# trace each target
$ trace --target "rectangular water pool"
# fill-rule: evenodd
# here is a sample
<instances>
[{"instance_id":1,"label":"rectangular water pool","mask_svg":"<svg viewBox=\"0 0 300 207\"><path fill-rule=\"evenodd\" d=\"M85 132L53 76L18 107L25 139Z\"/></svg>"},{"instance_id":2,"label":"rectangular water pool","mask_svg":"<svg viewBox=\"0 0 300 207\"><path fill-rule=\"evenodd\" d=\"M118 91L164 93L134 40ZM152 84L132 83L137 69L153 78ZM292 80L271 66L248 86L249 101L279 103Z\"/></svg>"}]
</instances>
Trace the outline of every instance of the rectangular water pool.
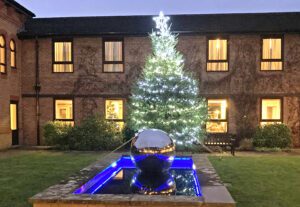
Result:
<instances>
[{"instance_id":1,"label":"rectangular water pool","mask_svg":"<svg viewBox=\"0 0 300 207\"><path fill-rule=\"evenodd\" d=\"M134 175L136 174L137 170L130 156L124 156L126 155L120 157L117 161L113 163L86 183L82 186L74 191L74 194L132 194L130 186L132 180ZM188 156L176 156L170 169L169 172L173 178L176 184L176 190L174 195L197 196L201 196L200 186L195 168L192 157Z\"/></svg>"}]
</instances>

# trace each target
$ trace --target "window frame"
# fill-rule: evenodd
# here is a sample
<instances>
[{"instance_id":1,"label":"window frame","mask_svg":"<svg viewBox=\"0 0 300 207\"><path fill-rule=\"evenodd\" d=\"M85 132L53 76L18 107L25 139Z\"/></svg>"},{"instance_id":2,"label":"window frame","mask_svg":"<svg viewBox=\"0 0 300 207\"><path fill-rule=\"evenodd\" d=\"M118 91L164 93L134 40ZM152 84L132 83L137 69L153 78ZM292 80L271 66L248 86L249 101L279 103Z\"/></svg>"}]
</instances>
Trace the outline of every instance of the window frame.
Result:
<instances>
[{"instance_id":1,"label":"window frame","mask_svg":"<svg viewBox=\"0 0 300 207\"><path fill-rule=\"evenodd\" d=\"M284 35L282 34L272 34L268 35L261 35L260 46L260 63L259 67L261 72L280 72L284 71ZM263 59L263 40L265 39L281 39L281 58L279 59ZM261 66L262 62L282 62L282 69L280 70L262 70L262 68Z\"/></svg>"},{"instance_id":2,"label":"window frame","mask_svg":"<svg viewBox=\"0 0 300 207\"><path fill-rule=\"evenodd\" d=\"M0 44L0 48L5 48L4 49L4 63L0 63L0 65L4 66L5 71L4 72L0 71L0 74L4 74L3 75L7 74L7 53L6 49L7 51L6 44L6 39L4 34L0 34L0 36L2 36L4 40L4 46L2 47Z\"/></svg>"},{"instance_id":3,"label":"window frame","mask_svg":"<svg viewBox=\"0 0 300 207\"><path fill-rule=\"evenodd\" d=\"M230 66L229 61L230 55L229 57L230 49L230 45L229 41L230 41L228 36L221 36L217 35L219 36L208 36L206 39L206 72L229 72L229 68ZM216 39L223 40L227 40L227 49L226 60L209 60L209 41L212 40L218 40ZM219 71L215 70L208 70L207 64L210 63L224 63L227 62L228 68L227 66L227 70L223 70Z\"/></svg>"},{"instance_id":4,"label":"window frame","mask_svg":"<svg viewBox=\"0 0 300 207\"><path fill-rule=\"evenodd\" d=\"M74 43L73 38L53 38L52 41L52 73L59 74L70 73L74 73ZM56 62L55 59L55 43L59 42L57 43L67 42L71 42L71 61L62 61ZM65 72L67 71L61 72L55 72L54 69L54 65L57 64L72 64L73 66L73 70L70 72Z\"/></svg>"},{"instance_id":5,"label":"window frame","mask_svg":"<svg viewBox=\"0 0 300 207\"><path fill-rule=\"evenodd\" d=\"M54 98L53 99L53 121L66 122L73 122L75 126L75 102L74 98L62 97L56 97ZM70 101L71 99L72 103L72 112L73 118L71 119L56 119L56 101L58 100L66 100Z\"/></svg>"},{"instance_id":6,"label":"window frame","mask_svg":"<svg viewBox=\"0 0 300 207\"><path fill-rule=\"evenodd\" d=\"M102 72L105 73L124 73L125 71L125 57L124 42L124 38L113 38L109 37L111 38L102 38ZM106 61L105 58L105 42L121 42L122 44L122 61ZM104 66L106 64L122 64L123 66L123 70L121 71L115 71L117 72L111 71L105 71Z\"/></svg>"},{"instance_id":7,"label":"window frame","mask_svg":"<svg viewBox=\"0 0 300 207\"><path fill-rule=\"evenodd\" d=\"M226 110L226 119L212 119L208 118L206 122L216 122L217 123L222 122L226 122L227 124L227 128L226 132L206 132L209 134L228 134L229 132L229 124L228 113L229 115L228 110L228 103L229 103L227 98L206 98L207 110L207 114L208 112L208 101L211 100L225 100L227 105ZM206 128L207 130L207 123L206 124L205 130Z\"/></svg>"},{"instance_id":8,"label":"window frame","mask_svg":"<svg viewBox=\"0 0 300 207\"><path fill-rule=\"evenodd\" d=\"M11 69L17 70L15 69L17 69L17 48L16 43L14 39L11 39L9 44L10 50L10 59L11 57L12 52L13 53L16 54L14 56L15 66L12 66L11 61L11 59L10 60L10 65ZM10 43L13 42L14 44L15 49L13 51L11 48Z\"/></svg>"},{"instance_id":9,"label":"window frame","mask_svg":"<svg viewBox=\"0 0 300 207\"><path fill-rule=\"evenodd\" d=\"M105 98L104 101L104 116L105 120L110 121L121 122L125 122L125 99L123 98ZM123 119L107 119L106 116L106 101L110 101L108 100L117 101L122 101L123 105L122 110L122 115Z\"/></svg>"},{"instance_id":10,"label":"window frame","mask_svg":"<svg viewBox=\"0 0 300 207\"><path fill-rule=\"evenodd\" d=\"M259 122L261 126L261 123L266 122L279 122L283 123L283 108L284 110L283 103L283 97L261 97L260 100L260 122ZM262 111L263 109L262 104L263 100L266 100L264 99L275 100L280 100L280 119L262 119L262 113L263 115Z\"/></svg>"}]
</instances>

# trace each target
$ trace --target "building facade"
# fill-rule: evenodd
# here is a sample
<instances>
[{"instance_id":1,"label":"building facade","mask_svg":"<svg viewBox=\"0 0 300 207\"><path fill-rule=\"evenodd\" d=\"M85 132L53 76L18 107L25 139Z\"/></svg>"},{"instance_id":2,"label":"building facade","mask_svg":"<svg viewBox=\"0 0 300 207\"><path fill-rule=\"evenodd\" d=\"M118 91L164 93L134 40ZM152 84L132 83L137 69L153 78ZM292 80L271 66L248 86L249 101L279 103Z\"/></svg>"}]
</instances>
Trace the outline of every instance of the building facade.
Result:
<instances>
[{"instance_id":1,"label":"building facade","mask_svg":"<svg viewBox=\"0 0 300 207\"><path fill-rule=\"evenodd\" d=\"M99 17L57 18L32 18L33 14L24 8L18 10L10 5L15 1L2 1L1 12L9 18L16 13L24 16L18 25L7 21L0 24L0 34L5 37L6 47L5 66L7 73L1 73L0 85L2 89L0 93L0 148L5 148L10 146L18 133L18 140L12 144L33 145L43 144L42 127L49 121L56 120L78 125L85 117L95 114L123 125L126 118L126 101L130 95L131 87L142 72L146 57L151 53L151 43L148 35L155 26L151 16ZM179 34L178 50L185 56L185 69L199 79L200 94L207 99L209 119L206 126L208 133L231 133L243 138L249 137L257 126L272 123L284 123L292 129L294 147L300 147L300 17L300 13L267 13L261 14L171 15L172 31ZM7 46L11 39L15 42L16 69L11 66L13 51ZM18 110L14 110L14 102L18 104ZM0 37L0 55L1 51L1 36ZM12 13L7 12L11 7Z\"/></svg>"}]
</instances>

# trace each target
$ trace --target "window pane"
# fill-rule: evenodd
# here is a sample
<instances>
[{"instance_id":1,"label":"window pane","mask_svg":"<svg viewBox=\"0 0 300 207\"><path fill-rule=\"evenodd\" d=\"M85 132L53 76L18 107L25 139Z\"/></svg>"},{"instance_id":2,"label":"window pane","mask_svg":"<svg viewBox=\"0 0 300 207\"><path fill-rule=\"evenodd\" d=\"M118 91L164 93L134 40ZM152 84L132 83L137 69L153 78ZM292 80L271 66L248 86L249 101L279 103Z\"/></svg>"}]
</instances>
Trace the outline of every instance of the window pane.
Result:
<instances>
[{"instance_id":1,"label":"window pane","mask_svg":"<svg viewBox=\"0 0 300 207\"><path fill-rule=\"evenodd\" d=\"M104 64L104 72L123 72L123 64Z\"/></svg>"},{"instance_id":2,"label":"window pane","mask_svg":"<svg viewBox=\"0 0 300 207\"><path fill-rule=\"evenodd\" d=\"M260 123L261 125L262 126L275 124L279 124L283 122L277 122L279 121L275 122L262 122Z\"/></svg>"},{"instance_id":3,"label":"window pane","mask_svg":"<svg viewBox=\"0 0 300 207\"><path fill-rule=\"evenodd\" d=\"M106 100L105 105L105 117L106 119L117 120L122 120L123 118L123 100Z\"/></svg>"},{"instance_id":4,"label":"window pane","mask_svg":"<svg viewBox=\"0 0 300 207\"><path fill-rule=\"evenodd\" d=\"M5 73L6 71L5 70L5 66L1 65L0 66L0 71L1 73Z\"/></svg>"},{"instance_id":5,"label":"window pane","mask_svg":"<svg viewBox=\"0 0 300 207\"><path fill-rule=\"evenodd\" d=\"M120 40L119 42L115 41L113 42L105 42L105 61L121 61L123 60L122 53L122 43Z\"/></svg>"},{"instance_id":6,"label":"window pane","mask_svg":"<svg viewBox=\"0 0 300 207\"><path fill-rule=\"evenodd\" d=\"M207 71L228 71L228 63L226 62L211 62L207 63Z\"/></svg>"},{"instance_id":7,"label":"window pane","mask_svg":"<svg viewBox=\"0 0 300 207\"><path fill-rule=\"evenodd\" d=\"M207 122L206 127L206 131L209 133L226 133L227 131L227 122Z\"/></svg>"},{"instance_id":8,"label":"window pane","mask_svg":"<svg viewBox=\"0 0 300 207\"><path fill-rule=\"evenodd\" d=\"M10 54L11 59L10 64L11 62L11 67L16 67L16 59L15 52L11 51L11 56Z\"/></svg>"},{"instance_id":9,"label":"window pane","mask_svg":"<svg viewBox=\"0 0 300 207\"><path fill-rule=\"evenodd\" d=\"M281 100L279 99L263 99L262 102L262 120L280 120L281 118Z\"/></svg>"},{"instance_id":10,"label":"window pane","mask_svg":"<svg viewBox=\"0 0 300 207\"><path fill-rule=\"evenodd\" d=\"M0 63L5 64L5 48L1 48L0 46Z\"/></svg>"},{"instance_id":11,"label":"window pane","mask_svg":"<svg viewBox=\"0 0 300 207\"><path fill-rule=\"evenodd\" d=\"M10 43L10 50L15 51L15 42L11 40Z\"/></svg>"},{"instance_id":12,"label":"window pane","mask_svg":"<svg viewBox=\"0 0 300 207\"><path fill-rule=\"evenodd\" d=\"M262 59L281 59L281 38L277 38L275 39L269 38L271 39L263 39L263 44Z\"/></svg>"},{"instance_id":13,"label":"window pane","mask_svg":"<svg viewBox=\"0 0 300 207\"><path fill-rule=\"evenodd\" d=\"M71 100L55 100L55 119L67 119L72 120L73 118L73 101Z\"/></svg>"},{"instance_id":14,"label":"window pane","mask_svg":"<svg viewBox=\"0 0 300 207\"><path fill-rule=\"evenodd\" d=\"M218 39L214 40L209 40L208 50L208 59L211 60L227 60L227 40L223 40Z\"/></svg>"},{"instance_id":15,"label":"window pane","mask_svg":"<svg viewBox=\"0 0 300 207\"><path fill-rule=\"evenodd\" d=\"M61 124L66 125L74 126L74 121L63 121L59 120L61 121L54 121L59 123Z\"/></svg>"},{"instance_id":16,"label":"window pane","mask_svg":"<svg viewBox=\"0 0 300 207\"><path fill-rule=\"evenodd\" d=\"M56 72L73 72L73 64L54 64L54 68L53 71Z\"/></svg>"},{"instance_id":17,"label":"window pane","mask_svg":"<svg viewBox=\"0 0 300 207\"><path fill-rule=\"evenodd\" d=\"M4 47L5 45L5 40L3 36L4 35L0 35L0 47Z\"/></svg>"},{"instance_id":18,"label":"window pane","mask_svg":"<svg viewBox=\"0 0 300 207\"><path fill-rule=\"evenodd\" d=\"M11 126L11 130L17 130L17 105L15 104L10 104L10 116Z\"/></svg>"},{"instance_id":19,"label":"window pane","mask_svg":"<svg viewBox=\"0 0 300 207\"><path fill-rule=\"evenodd\" d=\"M54 43L55 51L55 56L54 58L55 62L71 62L72 60L72 43L70 42L56 42Z\"/></svg>"},{"instance_id":20,"label":"window pane","mask_svg":"<svg viewBox=\"0 0 300 207\"><path fill-rule=\"evenodd\" d=\"M227 101L224 99L209 99L208 102L208 115L209 119L214 120L224 120L226 119Z\"/></svg>"},{"instance_id":21,"label":"window pane","mask_svg":"<svg viewBox=\"0 0 300 207\"><path fill-rule=\"evenodd\" d=\"M282 70L282 61L272 61L270 62L261 62L261 70Z\"/></svg>"}]
</instances>

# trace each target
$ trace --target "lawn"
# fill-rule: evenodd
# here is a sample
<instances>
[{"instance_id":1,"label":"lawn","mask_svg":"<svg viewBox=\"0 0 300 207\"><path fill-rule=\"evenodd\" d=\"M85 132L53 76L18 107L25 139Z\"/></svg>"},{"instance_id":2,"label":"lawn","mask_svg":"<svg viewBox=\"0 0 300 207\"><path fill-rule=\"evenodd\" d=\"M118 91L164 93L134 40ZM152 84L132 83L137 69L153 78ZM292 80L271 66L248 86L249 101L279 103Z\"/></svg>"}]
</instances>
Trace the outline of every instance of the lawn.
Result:
<instances>
[{"instance_id":1,"label":"lawn","mask_svg":"<svg viewBox=\"0 0 300 207\"><path fill-rule=\"evenodd\" d=\"M60 152L38 151L25 151L11 150L4 152L0 152L0 203L0 207L29 207L28 198L67 177L78 171L92 162L102 156L98 153L66 153Z\"/></svg>"},{"instance_id":2,"label":"lawn","mask_svg":"<svg viewBox=\"0 0 300 207\"><path fill-rule=\"evenodd\" d=\"M300 207L300 156L272 155L239 155L235 157L226 157L210 156L209 158L217 170L222 179L228 186L229 190L237 202L237 207ZM67 177L93 162L102 157L100 153L57 152L45 151L31 151L12 150L4 152L0 152L0 207L30 207L26 199Z\"/></svg>"},{"instance_id":3,"label":"lawn","mask_svg":"<svg viewBox=\"0 0 300 207\"><path fill-rule=\"evenodd\" d=\"M237 207L300 207L300 156L273 155L255 156L251 155L252 156L223 157L212 156L209 158L223 181L228 184L228 188L237 203Z\"/></svg>"}]
</instances>

